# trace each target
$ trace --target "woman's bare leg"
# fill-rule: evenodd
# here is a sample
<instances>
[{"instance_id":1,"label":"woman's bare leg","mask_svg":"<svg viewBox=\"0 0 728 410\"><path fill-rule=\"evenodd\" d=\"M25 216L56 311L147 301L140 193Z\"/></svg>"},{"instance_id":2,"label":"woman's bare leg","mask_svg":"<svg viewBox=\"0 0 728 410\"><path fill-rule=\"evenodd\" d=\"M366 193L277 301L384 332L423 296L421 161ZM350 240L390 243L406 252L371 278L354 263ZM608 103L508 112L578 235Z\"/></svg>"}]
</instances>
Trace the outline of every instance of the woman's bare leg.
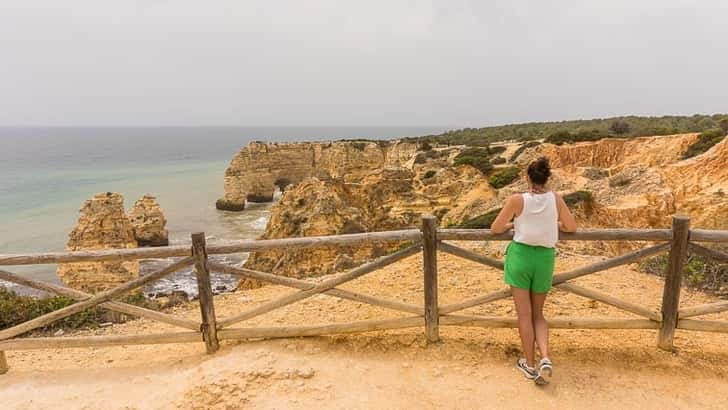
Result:
<instances>
[{"instance_id":1,"label":"woman's bare leg","mask_svg":"<svg viewBox=\"0 0 728 410\"><path fill-rule=\"evenodd\" d=\"M531 290L511 287L514 301L516 308L518 319L519 332L528 367L535 367L535 350L534 341L535 341L530 291Z\"/></svg>"},{"instance_id":2,"label":"woman's bare leg","mask_svg":"<svg viewBox=\"0 0 728 410\"><path fill-rule=\"evenodd\" d=\"M535 339L539 349L542 358L549 357L548 340L548 325L543 315L543 309L547 293L530 293L530 299L532 310L532 317L535 334Z\"/></svg>"}]
</instances>

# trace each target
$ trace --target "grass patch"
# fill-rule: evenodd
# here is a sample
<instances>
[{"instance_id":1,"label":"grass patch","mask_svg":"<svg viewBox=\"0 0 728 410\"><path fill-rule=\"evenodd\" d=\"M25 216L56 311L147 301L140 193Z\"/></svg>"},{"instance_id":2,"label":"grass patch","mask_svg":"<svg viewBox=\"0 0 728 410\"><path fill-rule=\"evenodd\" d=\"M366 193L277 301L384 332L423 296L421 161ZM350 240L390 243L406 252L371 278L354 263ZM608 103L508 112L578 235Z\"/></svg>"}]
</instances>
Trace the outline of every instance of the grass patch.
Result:
<instances>
[{"instance_id":1,"label":"grass patch","mask_svg":"<svg viewBox=\"0 0 728 410\"><path fill-rule=\"evenodd\" d=\"M489 178L489 183L493 188L499 189L512 183L519 177L520 173L520 167L512 166L507 168L500 170L494 173Z\"/></svg>"},{"instance_id":2,"label":"grass patch","mask_svg":"<svg viewBox=\"0 0 728 410\"><path fill-rule=\"evenodd\" d=\"M683 154L682 158L685 159L696 156L705 152L715 145L722 141L726 135L726 131L721 128L715 128L708 130L701 133L696 141L688 147L687 151Z\"/></svg>"},{"instance_id":3,"label":"grass patch","mask_svg":"<svg viewBox=\"0 0 728 410\"><path fill-rule=\"evenodd\" d=\"M504 164L506 161L506 159L502 157L498 156L500 157L494 158L496 159L491 160L491 164L495 165Z\"/></svg>"},{"instance_id":4,"label":"grass patch","mask_svg":"<svg viewBox=\"0 0 728 410\"><path fill-rule=\"evenodd\" d=\"M468 148L462 151L454 158L454 166L465 165L470 165L478 169L484 174L487 174L494 168L490 161L490 152L488 148L484 147L474 147L472 148Z\"/></svg>"}]
</instances>

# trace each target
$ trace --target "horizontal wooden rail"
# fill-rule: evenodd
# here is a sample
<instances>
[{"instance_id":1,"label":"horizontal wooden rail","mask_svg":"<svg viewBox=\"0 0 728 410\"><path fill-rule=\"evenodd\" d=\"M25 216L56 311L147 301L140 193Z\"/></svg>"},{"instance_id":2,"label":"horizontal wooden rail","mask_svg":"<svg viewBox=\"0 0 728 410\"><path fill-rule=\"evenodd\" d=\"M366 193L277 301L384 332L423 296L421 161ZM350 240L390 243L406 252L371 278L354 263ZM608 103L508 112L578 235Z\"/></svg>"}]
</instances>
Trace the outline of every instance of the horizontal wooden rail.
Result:
<instances>
[{"instance_id":1,"label":"horizontal wooden rail","mask_svg":"<svg viewBox=\"0 0 728 410\"><path fill-rule=\"evenodd\" d=\"M594 240L615 241L633 240L634 241L668 241L672 239L672 231L669 229L580 229L573 233L559 232L559 240L583 240L590 241ZM441 240L511 240L513 236L513 231L500 234L493 234L490 229L438 229L437 237Z\"/></svg>"},{"instance_id":2,"label":"horizontal wooden rail","mask_svg":"<svg viewBox=\"0 0 728 410\"><path fill-rule=\"evenodd\" d=\"M723 252L705 247L694 243L689 243L688 246L689 250L702 256L710 258L715 260L719 262L728 262L728 253Z\"/></svg>"},{"instance_id":3,"label":"horizontal wooden rail","mask_svg":"<svg viewBox=\"0 0 728 410\"><path fill-rule=\"evenodd\" d=\"M211 271L224 273L248 278L299 289L309 289L315 286L315 283L293 278L242 268L235 267L224 264L208 262L208 267ZM397 311L405 312L420 315L424 314L424 308L415 305L397 301L387 300L358 293L342 289L334 288L321 293L331 296L381 307Z\"/></svg>"},{"instance_id":4,"label":"horizontal wooden rail","mask_svg":"<svg viewBox=\"0 0 728 410\"><path fill-rule=\"evenodd\" d=\"M626 319L604 318L551 318L547 320L550 328L575 329L658 329L661 325L657 322L646 319ZM440 325L481 327L488 328L516 328L518 325L517 318L502 317L469 316L451 315L447 315L440 318Z\"/></svg>"},{"instance_id":5,"label":"horizontal wooden rail","mask_svg":"<svg viewBox=\"0 0 728 410\"><path fill-rule=\"evenodd\" d=\"M421 232L417 229L401 230L338 235L322 236L313 236L293 238L257 240L246 240L227 245L211 245L207 247L209 254L226 254L259 251L273 249L283 249L302 248L324 246L346 246L364 243L377 242L421 241Z\"/></svg>"},{"instance_id":6,"label":"horizontal wooden rail","mask_svg":"<svg viewBox=\"0 0 728 410\"><path fill-rule=\"evenodd\" d=\"M126 345L160 344L173 343L182 343L203 342L201 332L172 332L168 333L145 335L109 336L62 337L43 337L23 338L0 341L0 351L25 350L67 348L92 347L102 347Z\"/></svg>"},{"instance_id":7,"label":"horizontal wooden rail","mask_svg":"<svg viewBox=\"0 0 728 410\"><path fill-rule=\"evenodd\" d=\"M728 333L728 321L724 320L705 320L683 319L679 319L677 323L677 328L679 329L699 331L711 332Z\"/></svg>"},{"instance_id":8,"label":"horizontal wooden rail","mask_svg":"<svg viewBox=\"0 0 728 410\"><path fill-rule=\"evenodd\" d=\"M717 230L695 229L691 229L689 238L691 241L708 242L728 242L728 230Z\"/></svg>"},{"instance_id":9,"label":"horizontal wooden rail","mask_svg":"<svg viewBox=\"0 0 728 410\"><path fill-rule=\"evenodd\" d=\"M728 301L721 301L719 302L711 303L688 307L686 308L682 308L678 310L678 317L682 319L682 318L686 318L714 313L722 312L728 310Z\"/></svg>"},{"instance_id":10,"label":"horizontal wooden rail","mask_svg":"<svg viewBox=\"0 0 728 410\"><path fill-rule=\"evenodd\" d=\"M218 322L220 328L224 328L241 321L249 319L307 298L330 289L398 261L418 253L422 247L421 242L404 249L382 257L343 274L317 284L313 287L285 296L281 298L251 309L235 316L227 318Z\"/></svg>"},{"instance_id":11,"label":"horizontal wooden rail","mask_svg":"<svg viewBox=\"0 0 728 410\"><path fill-rule=\"evenodd\" d=\"M206 247L208 255L223 254L229 254L276 249L286 249L325 246L334 246L353 245L361 243L380 242L417 241L421 239L421 232L417 229L337 235L258 240L244 240L225 245L210 245ZM116 249L85 251L15 254L0 255L0 266L47 264L99 261L110 261L191 256L191 246L169 246L167 247Z\"/></svg>"},{"instance_id":12,"label":"horizontal wooden rail","mask_svg":"<svg viewBox=\"0 0 728 410\"><path fill-rule=\"evenodd\" d=\"M148 309L120 302L112 301L101 303L100 307L113 311L138 317L142 317L184 328L196 331L200 329L200 323L191 320L185 319ZM0 270L0 279L10 282L51 293L71 298L77 300L85 300L93 296L93 295L74 289L45 282L32 280L6 271Z\"/></svg>"},{"instance_id":13,"label":"horizontal wooden rail","mask_svg":"<svg viewBox=\"0 0 728 410\"><path fill-rule=\"evenodd\" d=\"M218 332L218 336L221 340L230 339L280 338L315 336L363 332L410 328L424 326L424 317L417 316L404 318L379 320L371 320L340 324L333 324L302 326L293 326L242 328L231 328L223 329Z\"/></svg>"}]
</instances>

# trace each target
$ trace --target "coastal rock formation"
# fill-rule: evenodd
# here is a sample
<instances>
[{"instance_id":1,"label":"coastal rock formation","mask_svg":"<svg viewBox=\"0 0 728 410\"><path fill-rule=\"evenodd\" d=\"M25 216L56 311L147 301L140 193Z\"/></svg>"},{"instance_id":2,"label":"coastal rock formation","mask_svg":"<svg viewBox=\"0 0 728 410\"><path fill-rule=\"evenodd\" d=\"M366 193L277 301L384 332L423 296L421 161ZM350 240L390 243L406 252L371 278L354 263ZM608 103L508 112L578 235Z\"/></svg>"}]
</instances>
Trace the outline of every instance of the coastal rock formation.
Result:
<instances>
[{"instance_id":1,"label":"coastal rock formation","mask_svg":"<svg viewBox=\"0 0 728 410\"><path fill-rule=\"evenodd\" d=\"M66 249L70 251L119 248L133 248L137 246L132 226L124 210L124 200L121 194L108 192L97 194L91 199L85 201L81 209L77 225L70 233ZM124 261L122 262L84 262L59 264L57 270L58 277L70 287L93 293L110 289L135 278L139 277L139 261Z\"/></svg>"},{"instance_id":2,"label":"coastal rock formation","mask_svg":"<svg viewBox=\"0 0 728 410\"><path fill-rule=\"evenodd\" d=\"M288 185L297 183L309 177L316 177L322 180L344 178L349 182L353 182L369 171L387 166L399 166L411 159L416 151L416 144L382 141L340 141L336 142L275 143L252 142L235 155L225 173L225 197L217 201L216 207L222 210L239 211L244 209L246 201L257 202L270 202L277 186L282 190Z\"/></svg>"},{"instance_id":3,"label":"coastal rock formation","mask_svg":"<svg viewBox=\"0 0 728 410\"><path fill-rule=\"evenodd\" d=\"M323 180L311 177L286 190L278 202L272 207L269 221L262 239L358 233L419 227L421 215L426 212L443 213L456 206L458 201L463 195L488 192L484 176L477 170L467 165L441 170L430 176L426 167L418 167L414 170L400 167L387 167L372 171L360 178L358 182L347 182L339 179ZM396 250L404 244L398 243L379 243L340 247L319 247L302 250L272 250L252 253L244 265L248 268L288 276L299 277L318 276L349 268ZM258 286L258 282L244 280L239 287L246 288ZM434 179L428 182L422 180Z\"/></svg>"},{"instance_id":4,"label":"coastal rock formation","mask_svg":"<svg viewBox=\"0 0 728 410\"><path fill-rule=\"evenodd\" d=\"M135 202L128 215L130 221L133 228L135 239L139 246L166 246L169 242L165 216L156 200L156 197L147 194Z\"/></svg>"},{"instance_id":5,"label":"coastal rock formation","mask_svg":"<svg viewBox=\"0 0 728 410\"><path fill-rule=\"evenodd\" d=\"M495 167L523 166L538 156L547 155L552 159L552 177L549 182L550 188L564 195L578 191L589 191L593 200L571 205L580 227L668 228L675 213L690 213L693 226L718 229L728 229L728 138L695 158L683 160L682 155L697 138L697 133L672 136L612 139L558 146L545 143L528 148L513 162ZM527 190L526 179L522 176L500 189L494 189L482 173L469 165L453 166L453 160L466 146L440 147L399 157L400 167L382 167L369 172L332 178L328 172L321 178L311 177L286 190L274 206L263 239L377 231L419 227L421 213L434 213L442 227L457 225L497 210L509 195ZM248 268L290 276L316 276L346 269L393 250L402 244L388 244L341 248L254 252L245 264ZM614 253L636 248L645 244L622 242L568 242L559 246L600 253ZM514 152L520 144L507 144L506 149ZM244 282L243 287L257 284Z\"/></svg>"}]
</instances>

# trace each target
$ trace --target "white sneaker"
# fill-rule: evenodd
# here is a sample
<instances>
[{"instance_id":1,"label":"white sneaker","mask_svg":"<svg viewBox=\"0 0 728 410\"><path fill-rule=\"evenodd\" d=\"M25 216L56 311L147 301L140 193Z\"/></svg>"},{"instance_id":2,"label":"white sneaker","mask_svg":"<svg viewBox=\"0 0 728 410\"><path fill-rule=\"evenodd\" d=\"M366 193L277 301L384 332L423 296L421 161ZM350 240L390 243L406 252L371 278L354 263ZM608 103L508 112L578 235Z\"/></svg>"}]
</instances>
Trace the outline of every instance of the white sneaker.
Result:
<instances>
[{"instance_id":1,"label":"white sneaker","mask_svg":"<svg viewBox=\"0 0 728 410\"><path fill-rule=\"evenodd\" d=\"M516 367L524 374L527 379L531 380L535 380L539 375L538 371L534 368L528 366L525 358L520 358L517 362Z\"/></svg>"},{"instance_id":2,"label":"white sneaker","mask_svg":"<svg viewBox=\"0 0 728 410\"><path fill-rule=\"evenodd\" d=\"M539 365L539 373L543 376L547 376L545 377L549 378L552 376L553 371L553 367L552 363L549 358L545 357L540 360Z\"/></svg>"}]
</instances>

